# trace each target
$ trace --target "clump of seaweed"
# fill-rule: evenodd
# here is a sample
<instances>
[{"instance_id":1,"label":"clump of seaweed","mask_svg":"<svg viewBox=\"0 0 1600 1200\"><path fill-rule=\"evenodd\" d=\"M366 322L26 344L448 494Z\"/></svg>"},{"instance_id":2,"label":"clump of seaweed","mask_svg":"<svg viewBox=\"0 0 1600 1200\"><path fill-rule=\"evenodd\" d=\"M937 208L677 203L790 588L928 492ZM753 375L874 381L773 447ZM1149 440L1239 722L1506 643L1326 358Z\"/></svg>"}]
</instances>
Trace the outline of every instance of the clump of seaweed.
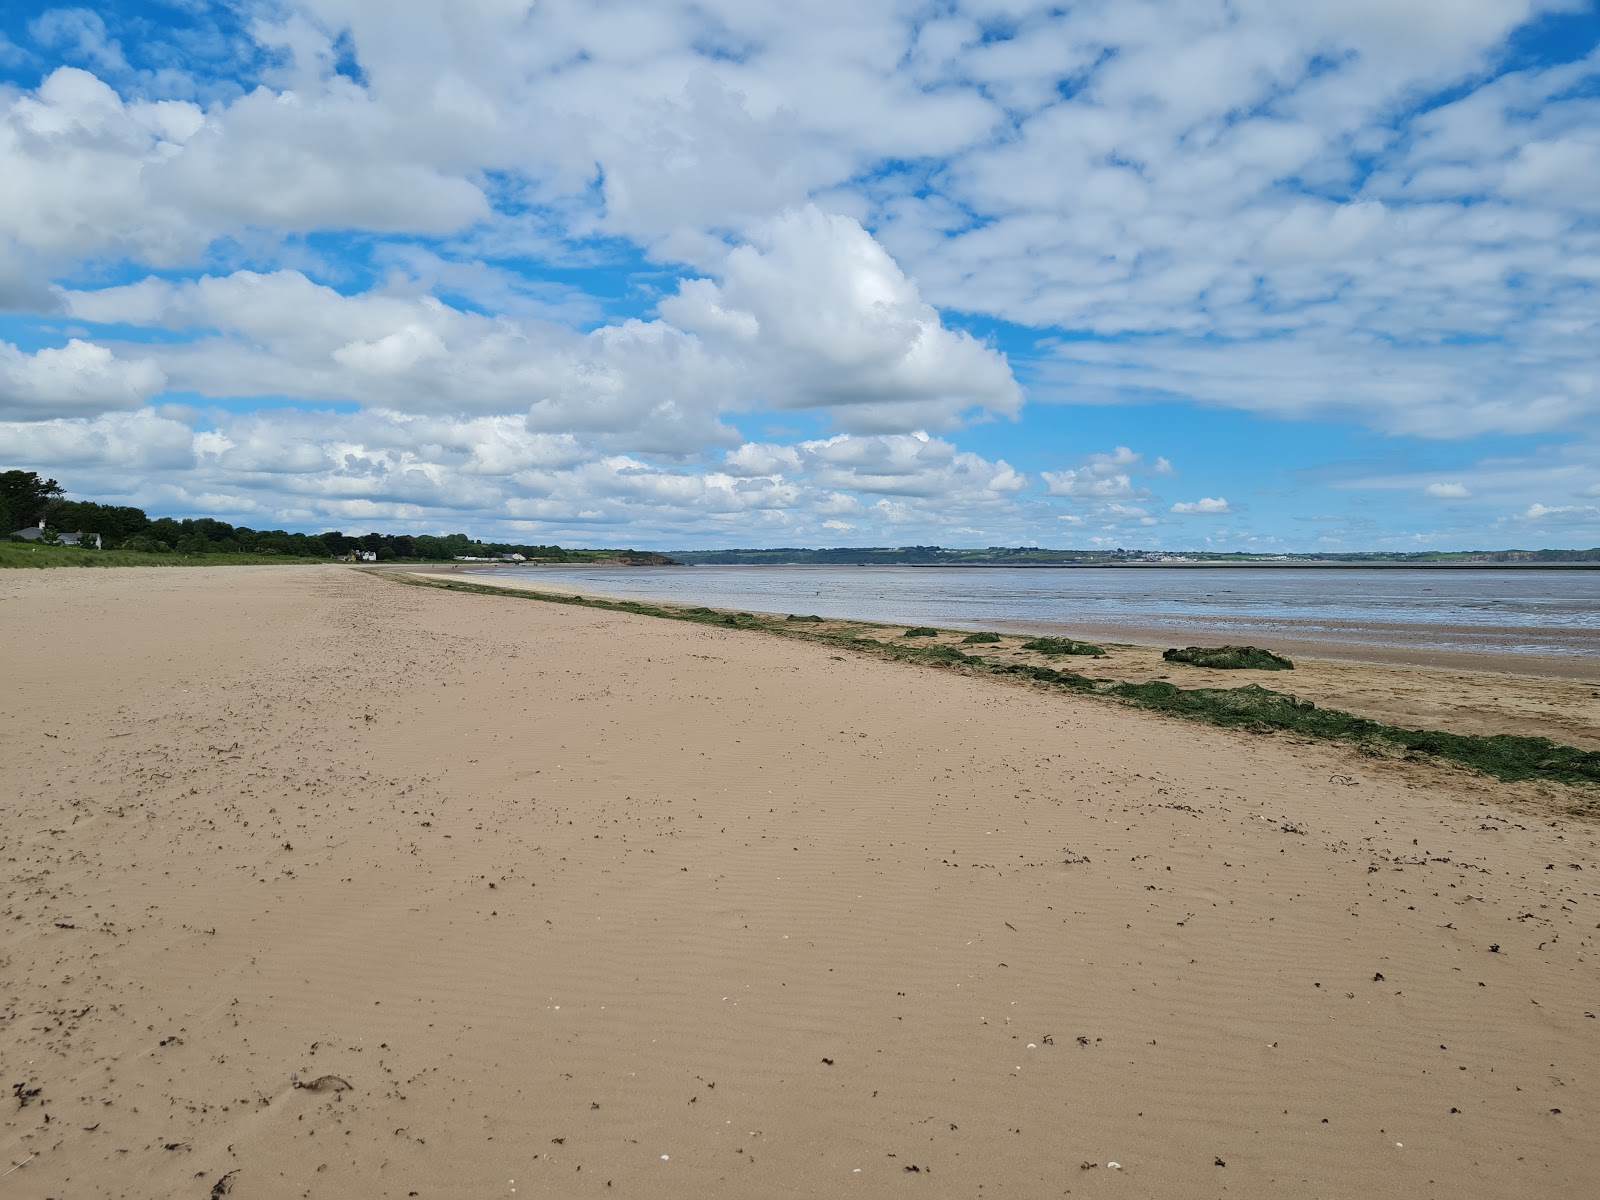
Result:
<instances>
[{"instance_id":1,"label":"clump of seaweed","mask_svg":"<svg viewBox=\"0 0 1600 1200\"><path fill-rule=\"evenodd\" d=\"M790 622L819 623L824 622L824 618L816 614L808 615L790 614L786 616L786 620Z\"/></svg>"},{"instance_id":2,"label":"clump of seaweed","mask_svg":"<svg viewBox=\"0 0 1600 1200\"><path fill-rule=\"evenodd\" d=\"M993 644L1001 641L1001 634L990 632L976 632L962 639L962 644Z\"/></svg>"},{"instance_id":3,"label":"clump of seaweed","mask_svg":"<svg viewBox=\"0 0 1600 1200\"><path fill-rule=\"evenodd\" d=\"M1101 657L1107 652L1101 646L1068 638L1058 637L1040 637L1022 643L1021 648L1053 656L1058 655L1071 655Z\"/></svg>"},{"instance_id":4,"label":"clump of seaweed","mask_svg":"<svg viewBox=\"0 0 1600 1200\"><path fill-rule=\"evenodd\" d=\"M911 627L902 636L906 638L935 637L939 635L939 630L928 627Z\"/></svg>"},{"instance_id":5,"label":"clump of seaweed","mask_svg":"<svg viewBox=\"0 0 1600 1200\"><path fill-rule=\"evenodd\" d=\"M1291 660L1268 650L1252 646L1205 647L1192 646L1181 649L1168 649L1163 654L1163 660L1216 669L1293 670L1294 666Z\"/></svg>"},{"instance_id":6,"label":"clump of seaweed","mask_svg":"<svg viewBox=\"0 0 1600 1200\"><path fill-rule=\"evenodd\" d=\"M1600 753L1562 745L1545 738L1517 735L1482 736L1395 727L1335 709L1318 708L1314 703L1252 684L1236 689L1182 689L1163 681L1138 684L1119 684L1105 691L1134 705L1219 725L1262 730L1282 730L1314 738L1354 742L1375 754L1428 755L1488 774L1507 782L1541 778L1566 783L1600 784Z\"/></svg>"}]
</instances>

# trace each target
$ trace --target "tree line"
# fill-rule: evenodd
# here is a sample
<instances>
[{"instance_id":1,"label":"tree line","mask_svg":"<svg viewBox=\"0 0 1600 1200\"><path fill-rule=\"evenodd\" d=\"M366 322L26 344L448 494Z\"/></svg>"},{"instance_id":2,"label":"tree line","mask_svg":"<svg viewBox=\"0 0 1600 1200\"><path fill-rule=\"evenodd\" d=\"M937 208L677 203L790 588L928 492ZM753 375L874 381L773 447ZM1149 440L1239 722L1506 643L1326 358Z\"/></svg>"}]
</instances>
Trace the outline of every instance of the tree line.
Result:
<instances>
[{"instance_id":1,"label":"tree line","mask_svg":"<svg viewBox=\"0 0 1600 1200\"><path fill-rule=\"evenodd\" d=\"M99 535L102 548L139 552L193 554L235 553L316 558L342 558L357 552L373 553L379 561L434 560L519 554L532 561L588 561L603 555L646 561L660 557L626 552L567 550L559 546L482 542L462 532L443 536L369 533L357 535L335 530L316 535L274 529L258 530L209 518L150 518L141 508L68 500L57 480L40 477L36 472L0 471L0 538L45 524L47 542L69 533L85 536L82 544L93 546L93 535Z\"/></svg>"}]
</instances>

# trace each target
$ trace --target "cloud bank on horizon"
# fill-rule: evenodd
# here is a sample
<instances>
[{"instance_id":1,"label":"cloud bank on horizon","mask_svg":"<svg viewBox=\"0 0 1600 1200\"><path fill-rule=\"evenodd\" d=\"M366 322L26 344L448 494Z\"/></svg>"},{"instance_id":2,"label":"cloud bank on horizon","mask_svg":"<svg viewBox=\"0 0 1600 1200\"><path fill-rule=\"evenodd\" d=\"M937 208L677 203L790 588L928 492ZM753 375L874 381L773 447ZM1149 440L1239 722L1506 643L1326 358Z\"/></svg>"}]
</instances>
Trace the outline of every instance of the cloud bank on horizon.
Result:
<instances>
[{"instance_id":1,"label":"cloud bank on horizon","mask_svg":"<svg viewBox=\"0 0 1600 1200\"><path fill-rule=\"evenodd\" d=\"M514 540L651 547L946 543L1304 550L1600 545L1600 12L1586 0L1121 0L919 3L440 0L147 0L100 9L11 4L0 17L0 466L45 470L82 497L261 527L470 533Z\"/></svg>"}]
</instances>

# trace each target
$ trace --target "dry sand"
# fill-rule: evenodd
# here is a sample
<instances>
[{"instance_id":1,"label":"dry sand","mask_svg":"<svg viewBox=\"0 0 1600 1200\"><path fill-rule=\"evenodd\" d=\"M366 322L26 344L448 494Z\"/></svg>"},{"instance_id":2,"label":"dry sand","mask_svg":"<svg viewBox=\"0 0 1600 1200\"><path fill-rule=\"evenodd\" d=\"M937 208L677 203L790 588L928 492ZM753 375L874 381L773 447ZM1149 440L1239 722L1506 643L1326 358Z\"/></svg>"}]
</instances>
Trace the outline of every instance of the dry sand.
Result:
<instances>
[{"instance_id":1,"label":"dry sand","mask_svg":"<svg viewBox=\"0 0 1600 1200\"><path fill-rule=\"evenodd\" d=\"M1600 1192L1599 829L1541 812L1541 789L1353 758L1342 750L1193 726L1087 699L873 660L764 636L573 608L412 588L340 568L30 571L0 573L4 940L0 944L0 1172L0 1197L913 1196L1592 1197Z\"/></svg>"},{"instance_id":2,"label":"dry sand","mask_svg":"<svg viewBox=\"0 0 1600 1200\"><path fill-rule=\"evenodd\" d=\"M984 655L1081 671L1090 675L1136 682L1162 678L1182 687L1235 687L1253 683L1389 724L1480 735L1509 734L1539 736L1587 749L1600 749L1600 666L1593 657L1571 654L1447 653L1399 644L1381 647L1279 637L1265 644L1294 658L1295 672L1218 671L1162 661L1163 646L1111 640L1091 629L1033 628L1032 634L1063 634L1095 641L1109 648L1106 658L1050 658L1016 648L1030 634L1008 635L1004 646L971 648L961 643L966 630L946 630L936 641ZM547 579L531 579L496 571L441 567L407 572L469 581L520 591L572 596L572 588ZM1110 638L1149 636L1149 630L1114 630ZM878 640L894 640L906 627L884 627ZM1221 644L1226 638L1196 638L1208 645ZM829 622L819 628L862 623Z\"/></svg>"}]
</instances>

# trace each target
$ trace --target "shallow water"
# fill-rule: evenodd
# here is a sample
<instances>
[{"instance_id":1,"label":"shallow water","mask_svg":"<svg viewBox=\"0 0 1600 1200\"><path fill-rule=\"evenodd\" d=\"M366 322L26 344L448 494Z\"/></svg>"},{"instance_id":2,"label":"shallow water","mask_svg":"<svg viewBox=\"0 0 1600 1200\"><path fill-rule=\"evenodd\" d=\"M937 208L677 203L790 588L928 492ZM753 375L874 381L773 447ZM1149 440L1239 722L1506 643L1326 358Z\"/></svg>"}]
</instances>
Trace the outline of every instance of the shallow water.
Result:
<instances>
[{"instance_id":1,"label":"shallow water","mask_svg":"<svg viewBox=\"0 0 1600 1200\"><path fill-rule=\"evenodd\" d=\"M1439 651L1577 655L1600 658L1600 571L1369 570L1248 568L1190 569L1095 569L706 566L686 567L525 568L495 572L549 585L621 597L725 608L979 629L1041 628L1146 636L1154 640L1278 638Z\"/></svg>"}]
</instances>

